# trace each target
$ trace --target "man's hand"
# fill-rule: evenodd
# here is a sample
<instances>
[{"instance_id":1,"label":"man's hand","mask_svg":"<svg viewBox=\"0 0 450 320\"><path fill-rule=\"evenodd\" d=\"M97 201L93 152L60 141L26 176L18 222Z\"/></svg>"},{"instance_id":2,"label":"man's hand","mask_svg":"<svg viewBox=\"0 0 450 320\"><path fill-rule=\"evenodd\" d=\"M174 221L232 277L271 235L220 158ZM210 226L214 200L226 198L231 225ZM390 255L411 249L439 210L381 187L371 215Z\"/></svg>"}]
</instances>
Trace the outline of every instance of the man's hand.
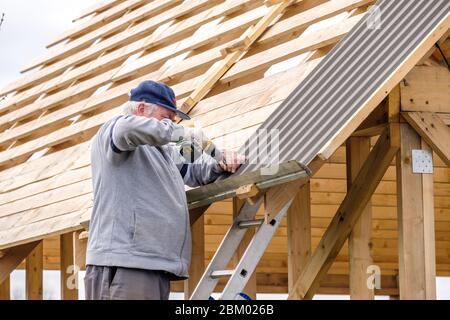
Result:
<instances>
[{"instance_id":1,"label":"man's hand","mask_svg":"<svg viewBox=\"0 0 450 320\"><path fill-rule=\"evenodd\" d=\"M222 169L226 172L228 172L235 173L237 170L246 160L245 156L241 155L234 151L224 150L223 152L222 150L223 156L223 160L219 161L219 164Z\"/></svg>"}]
</instances>

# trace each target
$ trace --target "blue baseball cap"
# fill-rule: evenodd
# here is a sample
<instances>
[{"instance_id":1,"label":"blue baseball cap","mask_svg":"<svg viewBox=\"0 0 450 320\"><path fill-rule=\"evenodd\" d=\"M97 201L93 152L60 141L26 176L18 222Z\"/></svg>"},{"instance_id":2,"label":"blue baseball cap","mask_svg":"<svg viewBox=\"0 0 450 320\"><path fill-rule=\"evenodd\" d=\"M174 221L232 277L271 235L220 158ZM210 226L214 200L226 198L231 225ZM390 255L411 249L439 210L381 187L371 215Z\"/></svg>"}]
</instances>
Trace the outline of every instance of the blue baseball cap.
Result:
<instances>
[{"instance_id":1,"label":"blue baseball cap","mask_svg":"<svg viewBox=\"0 0 450 320\"><path fill-rule=\"evenodd\" d=\"M150 80L140 83L138 87L131 90L130 95L130 101L135 101L139 102L144 101L147 103L152 103L165 108L169 109L173 111L181 118L187 120L191 119L187 114L177 109L176 98L173 90L168 86L162 83Z\"/></svg>"}]
</instances>

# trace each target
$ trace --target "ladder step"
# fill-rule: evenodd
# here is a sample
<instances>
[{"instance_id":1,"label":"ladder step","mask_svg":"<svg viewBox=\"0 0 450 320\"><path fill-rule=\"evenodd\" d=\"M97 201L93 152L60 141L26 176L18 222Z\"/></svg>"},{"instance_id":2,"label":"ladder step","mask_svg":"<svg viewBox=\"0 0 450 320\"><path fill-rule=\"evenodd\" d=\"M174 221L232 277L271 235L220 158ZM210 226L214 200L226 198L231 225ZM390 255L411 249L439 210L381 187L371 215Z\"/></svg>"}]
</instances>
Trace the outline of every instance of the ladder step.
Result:
<instances>
[{"instance_id":1,"label":"ladder step","mask_svg":"<svg viewBox=\"0 0 450 320\"><path fill-rule=\"evenodd\" d=\"M234 270L219 270L212 272L212 273L210 277L213 279L215 279L225 277L230 277L234 272Z\"/></svg>"},{"instance_id":2,"label":"ladder step","mask_svg":"<svg viewBox=\"0 0 450 320\"><path fill-rule=\"evenodd\" d=\"M258 219L256 220L251 220L243 221L239 222L239 228L242 229L252 227L256 227L262 225L264 223L264 219Z\"/></svg>"}]
</instances>

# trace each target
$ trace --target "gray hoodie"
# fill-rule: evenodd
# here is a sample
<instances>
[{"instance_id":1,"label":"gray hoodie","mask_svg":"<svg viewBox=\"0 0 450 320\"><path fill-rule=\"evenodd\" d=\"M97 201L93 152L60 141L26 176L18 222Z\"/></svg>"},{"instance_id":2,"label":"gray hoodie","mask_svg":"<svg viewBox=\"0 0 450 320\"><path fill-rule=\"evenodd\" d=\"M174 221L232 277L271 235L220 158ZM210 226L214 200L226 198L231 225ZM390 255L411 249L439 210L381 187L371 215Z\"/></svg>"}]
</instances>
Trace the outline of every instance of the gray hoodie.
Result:
<instances>
[{"instance_id":1,"label":"gray hoodie","mask_svg":"<svg viewBox=\"0 0 450 320\"><path fill-rule=\"evenodd\" d=\"M91 150L91 160L94 195L94 203L90 226L87 254L87 264L102 266L114 266L152 270L162 270L170 273L173 280L187 278L191 255L191 239L189 217L184 186L185 184L193 187L210 183L219 177L222 171L216 160L205 153L193 163L187 163L175 147L169 144L173 132L178 125L167 119L160 121L155 119L135 116L117 116L104 124L99 130L93 140Z\"/></svg>"}]
</instances>

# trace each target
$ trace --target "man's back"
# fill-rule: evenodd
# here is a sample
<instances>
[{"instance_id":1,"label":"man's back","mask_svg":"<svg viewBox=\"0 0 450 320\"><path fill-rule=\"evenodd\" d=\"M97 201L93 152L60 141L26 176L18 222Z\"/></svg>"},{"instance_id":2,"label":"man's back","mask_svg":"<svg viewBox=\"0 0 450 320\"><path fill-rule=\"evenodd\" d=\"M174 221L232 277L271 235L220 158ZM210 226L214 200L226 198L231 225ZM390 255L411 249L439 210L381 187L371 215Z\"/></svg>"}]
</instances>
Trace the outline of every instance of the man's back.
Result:
<instances>
[{"instance_id":1,"label":"man's back","mask_svg":"<svg viewBox=\"0 0 450 320\"><path fill-rule=\"evenodd\" d=\"M137 127L145 127L150 132L160 133L162 124L155 120L132 116L115 117L103 125L93 140L91 149L94 196L94 205L90 228L90 233L87 256L87 264L106 266L115 266L153 270L165 270L181 278L187 278L191 249L189 219L183 180L171 156L172 147L166 145L164 133L159 137L156 133L153 138L158 139L161 146L137 145L133 151L121 151L122 143L113 140L115 136L120 136L122 130L132 130ZM133 139L124 133L125 139Z\"/></svg>"}]
</instances>

